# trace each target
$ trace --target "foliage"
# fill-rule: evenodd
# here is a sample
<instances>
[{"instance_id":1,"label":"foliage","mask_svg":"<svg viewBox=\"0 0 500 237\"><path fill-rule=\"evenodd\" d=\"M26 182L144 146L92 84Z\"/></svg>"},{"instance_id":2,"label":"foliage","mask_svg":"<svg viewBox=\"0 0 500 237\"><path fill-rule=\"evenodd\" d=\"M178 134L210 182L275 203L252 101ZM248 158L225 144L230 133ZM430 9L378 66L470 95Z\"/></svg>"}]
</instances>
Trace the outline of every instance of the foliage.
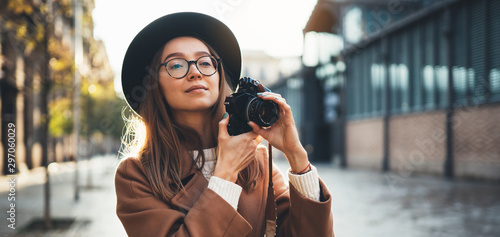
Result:
<instances>
[{"instance_id":1,"label":"foliage","mask_svg":"<svg viewBox=\"0 0 500 237\"><path fill-rule=\"evenodd\" d=\"M75 66L72 52L66 46L62 45L61 41L54 38L51 38L48 43L48 47L51 58L49 62L51 74L52 86L52 90L71 92L66 88L72 88L74 84L74 74Z\"/></svg>"},{"instance_id":2,"label":"foliage","mask_svg":"<svg viewBox=\"0 0 500 237\"><path fill-rule=\"evenodd\" d=\"M1 19L4 24L7 36L15 46L16 50L21 53L26 57L35 60L45 60L47 50L50 61L50 77L52 80L53 89L58 89L66 87L70 85L72 81L74 68L73 55L69 45L64 45L61 39L53 34L55 19L71 21L68 17L71 7L71 0L61 0L51 2L50 11L48 3L30 1L26 0L8 0L5 10L1 12Z\"/></svg>"},{"instance_id":3,"label":"foliage","mask_svg":"<svg viewBox=\"0 0 500 237\"><path fill-rule=\"evenodd\" d=\"M82 115L81 126L82 135L91 136L98 134L101 135L108 135L119 139L124 124L121 117L121 109L125 106L125 102L118 98L114 90L114 85L112 81L108 83L90 83L86 80L82 87Z\"/></svg>"},{"instance_id":4,"label":"foliage","mask_svg":"<svg viewBox=\"0 0 500 237\"><path fill-rule=\"evenodd\" d=\"M60 137L71 132L73 128L72 111L71 112L72 104L71 99L63 97L56 100L51 101L49 104L49 117L50 115L49 128L50 134L55 137Z\"/></svg>"},{"instance_id":5,"label":"foliage","mask_svg":"<svg viewBox=\"0 0 500 237\"><path fill-rule=\"evenodd\" d=\"M18 54L22 54L26 60L36 61L40 65L47 65L45 59L49 59L48 66L50 81L48 110L49 116L49 131L51 136L59 137L71 134L73 129L73 99L75 91L74 82L74 74L76 69L71 42L64 42L65 35L56 35L56 22L62 23L73 27L73 12L72 5L75 0L57 0L43 1L21 0L8 0L0 4L0 24L2 32L14 44ZM102 57L103 46L90 35L84 38L84 53L88 71L82 78L80 103L80 131L83 136L96 136L109 135L119 139L123 125L121 117L121 110L125 105L124 101L117 97L114 89L112 73L107 73L110 69L107 60L107 56ZM85 8L82 21L85 29L93 29L93 21L91 11ZM89 85L93 88L93 93L89 93ZM99 64L92 63L98 60ZM94 59L100 56L99 60Z\"/></svg>"},{"instance_id":6,"label":"foliage","mask_svg":"<svg viewBox=\"0 0 500 237\"><path fill-rule=\"evenodd\" d=\"M121 132L124 125L121 116L121 109L125 106L125 102L117 97L114 88L114 83L106 83L90 84L87 79L82 82L80 104L80 132L82 136L101 136L105 135L117 138L121 137ZM49 104L51 118L49 124L49 129L52 136L57 137L71 134L73 129L73 110L72 98L63 97L54 100Z\"/></svg>"}]
</instances>

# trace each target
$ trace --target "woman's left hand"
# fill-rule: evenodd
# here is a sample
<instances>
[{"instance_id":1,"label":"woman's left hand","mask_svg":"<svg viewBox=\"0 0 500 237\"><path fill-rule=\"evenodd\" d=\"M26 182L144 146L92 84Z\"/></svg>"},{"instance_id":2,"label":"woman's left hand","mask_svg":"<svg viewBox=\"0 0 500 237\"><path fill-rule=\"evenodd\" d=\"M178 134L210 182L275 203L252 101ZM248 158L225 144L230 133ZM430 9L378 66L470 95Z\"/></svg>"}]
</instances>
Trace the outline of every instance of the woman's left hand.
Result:
<instances>
[{"instance_id":1,"label":"woman's left hand","mask_svg":"<svg viewBox=\"0 0 500 237\"><path fill-rule=\"evenodd\" d=\"M249 122L249 124L253 129L253 131L265 139L273 146L284 153L293 171L298 172L306 167L309 163L307 153L300 142L297 129L293 117L291 107L287 104L285 99L279 94L271 92L258 93L258 96L264 100L269 100L275 102L279 107L280 116L277 122L273 126L266 128L262 128L253 122Z\"/></svg>"}]
</instances>

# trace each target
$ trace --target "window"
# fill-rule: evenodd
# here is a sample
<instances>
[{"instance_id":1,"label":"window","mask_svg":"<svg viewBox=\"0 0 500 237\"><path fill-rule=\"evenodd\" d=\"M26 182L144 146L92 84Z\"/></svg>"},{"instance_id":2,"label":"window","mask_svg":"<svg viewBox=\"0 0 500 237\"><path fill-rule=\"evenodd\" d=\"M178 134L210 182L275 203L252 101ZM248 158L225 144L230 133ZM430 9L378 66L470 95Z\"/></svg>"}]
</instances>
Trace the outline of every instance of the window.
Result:
<instances>
[{"instance_id":1,"label":"window","mask_svg":"<svg viewBox=\"0 0 500 237\"><path fill-rule=\"evenodd\" d=\"M350 99L351 111L353 115L378 115L385 112L386 100L385 96L390 94L390 111L394 113L406 113L411 111L445 109L448 105L449 76L453 80L454 105L465 106L500 101L500 13L500 1L494 0L486 1L463 1L451 4L451 29L450 42L445 35L446 25L444 10L437 12L432 16L422 18L413 24L402 27L398 31L392 32L385 36L388 41L388 61L384 62L382 56L382 43L380 38L375 38L351 55L348 55L348 75L347 80L350 84L348 94ZM385 83L389 83L387 93Z\"/></svg>"},{"instance_id":2,"label":"window","mask_svg":"<svg viewBox=\"0 0 500 237\"><path fill-rule=\"evenodd\" d=\"M470 9L471 31L470 30L471 40L470 44L471 56L471 66L474 72L473 77L468 78L471 80L470 86L472 103L475 104L485 101L488 96L487 87L488 87L488 83L485 72L486 66L485 62L486 48L486 33L485 29L486 23L485 5L481 1L473 3Z\"/></svg>"},{"instance_id":3,"label":"window","mask_svg":"<svg viewBox=\"0 0 500 237\"><path fill-rule=\"evenodd\" d=\"M412 59L413 63L411 66L412 75L412 80L410 81L411 85L412 95L412 105L411 105L414 109L418 110L422 108L423 101L422 78L421 69L420 69L423 62L422 57L422 46L421 27L416 26L411 34L413 39L412 44Z\"/></svg>"},{"instance_id":4,"label":"window","mask_svg":"<svg viewBox=\"0 0 500 237\"><path fill-rule=\"evenodd\" d=\"M492 101L500 101L500 37L500 14L497 13L500 12L500 1L495 0L494 2L493 0L488 2L491 4L488 7L488 19L489 29L487 30L488 34L488 41L489 45L488 49L489 57L489 77L491 97Z\"/></svg>"},{"instance_id":5,"label":"window","mask_svg":"<svg viewBox=\"0 0 500 237\"><path fill-rule=\"evenodd\" d=\"M466 24L467 20L466 13L466 9L463 5L459 5L452 13L453 18L452 23L453 34L452 39L452 45L453 57L452 62L453 66L452 70L454 93L455 103L459 105L465 105L467 102L467 52L466 44L467 44Z\"/></svg>"},{"instance_id":6,"label":"window","mask_svg":"<svg viewBox=\"0 0 500 237\"><path fill-rule=\"evenodd\" d=\"M401 44L401 62L399 65L400 89L400 98L401 108L402 112L408 112L410 104L409 98L410 94L409 92L410 88L410 73L409 69L410 61L410 48L409 46L410 42L409 31L405 31L402 33Z\"/></svg>"},{"instance_id":7,"label":"window","mask_svg":"<svg viewBox=\"0 0 500 237\"><path fill-rule=\"evenodd\" d=\"M424 36L423 40L424 48L423 52L424 64L422 68L422 77L424 89L425 107L427 109L431 109L435 107L435 94L434 61L434 56L435 48L434 39L435 35L434 30L434 25L433 21L429 21L425 23L423 30Z\"/></svg>"},{"instance_id":8,"label":"window","mask_svg":"<svg viewBox=\"0 0 500 237\"><path fill-rule=\"evenodd\" d=\"M448 51L448 47L444 33L444 29L445 25L443 24L437 24L436 31L437 39L436 44L437 42L437 62L434 68L436 78L437 94L437 104L438 108L444 108L447 106L448 78L448 70L447 61ZM439 22L444 22L444 20L439 18L443 18L444 14L441 14L436 20Z\"/></svg>"},{"instance_id":9,"label":"window","mask_svg":"<svg viewBox=\"0 0 500 237\"><path fill-rule=\"evenodd\" d=\"M390 56L388 69L389 71L390 93L390 108L393 113L398 113L401 107L400 88L400 82L401 78L399 72L399 67L401 51L401 38L399 34L392 37L390 41L391 44L390 49Z\"/></svg>"}]
</instances>

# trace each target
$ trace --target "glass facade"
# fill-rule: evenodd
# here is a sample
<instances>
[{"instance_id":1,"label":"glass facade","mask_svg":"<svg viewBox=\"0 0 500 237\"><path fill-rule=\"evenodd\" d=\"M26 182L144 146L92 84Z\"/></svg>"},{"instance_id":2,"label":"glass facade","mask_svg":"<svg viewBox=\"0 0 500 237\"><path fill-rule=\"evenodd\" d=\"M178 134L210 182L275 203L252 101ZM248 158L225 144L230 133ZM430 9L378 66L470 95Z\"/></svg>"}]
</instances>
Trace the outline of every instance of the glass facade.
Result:
<instances>
[{"instance_id":1,"label":"glass facade","mask_svg":"<svg viewBox=\"0 0 500 237\"><path fill-rule=\"evenodd\" d=\"M500 1L488 0L481 1L463 1L450 6L450 19L446 19L445 9L434 12L427 17L388 34L382 42L381 37L363 46L360 50L344 55L347 63L347 79L346 96L347 114L349 118L368 117L378 116L385 111L386 101L389 106L391 114L398 114L445 109L448 103L448 77L451 72L454 96L453 101L453 106L470 106L500 101L500 39L500 5ZM450 39L446 38L449 32Z\"/></svg>"}]
</instances>

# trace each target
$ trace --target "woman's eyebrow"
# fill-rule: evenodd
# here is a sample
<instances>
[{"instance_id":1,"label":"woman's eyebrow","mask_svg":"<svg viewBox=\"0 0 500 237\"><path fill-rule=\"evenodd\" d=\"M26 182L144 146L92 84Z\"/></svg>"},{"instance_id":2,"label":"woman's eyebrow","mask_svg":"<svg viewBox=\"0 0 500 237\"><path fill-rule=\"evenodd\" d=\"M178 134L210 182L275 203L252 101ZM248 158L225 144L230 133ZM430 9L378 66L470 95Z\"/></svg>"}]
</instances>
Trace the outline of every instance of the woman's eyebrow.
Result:
<instances>
[{"instance_id":1,"label":"woman's eyebrow","mask_svg":"<svg viewBox=\"0 0 500 237\"><path fill-rule=\"evenodd\" d=\"M166 60L172 57L183 57L186 55L183 53L179 52L176 52L172 53L166 56L163 62L168 61ZM193 54L196 56L202 56L206 55L210 56L211 54L209 52L205 51L198 51Z\"/></svg>"},{"instance_id":2,"label":"woman's eyebrow","mask_svg":"<svg viewBox=\"0 0 500 237\"><path fill-rule=\"evenodd\" d=\"M201 55L209 55L210 57L210 53L205 51L199 51L195 52L195 55L198 55L196 56Z\"/></svg>"},{"instance_id":3,"label":"woman's eyebrow","mask_svg":"<svg viewBox=\"0 0 500 237\"><path fill-rule=\"evenodd\" d=\"M166 56L163 62L168 61L166 60L172 57L180 57L184 56L184 54L179 52L176 52L172 53Z\"/></svg>"}]
</instances>

